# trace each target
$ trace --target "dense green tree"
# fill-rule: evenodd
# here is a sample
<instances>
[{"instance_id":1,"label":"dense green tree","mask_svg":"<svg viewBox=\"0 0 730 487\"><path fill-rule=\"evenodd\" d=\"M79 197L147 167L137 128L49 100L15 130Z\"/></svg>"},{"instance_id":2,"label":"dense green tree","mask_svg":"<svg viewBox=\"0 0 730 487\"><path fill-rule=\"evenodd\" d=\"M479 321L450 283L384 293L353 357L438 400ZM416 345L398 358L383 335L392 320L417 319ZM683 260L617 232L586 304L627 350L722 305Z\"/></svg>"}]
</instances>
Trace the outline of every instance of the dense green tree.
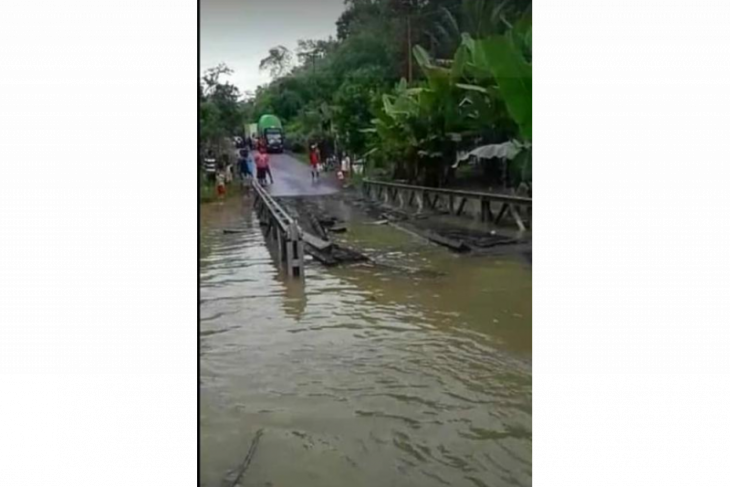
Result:
<instances>
[{"instance_id":1,"label":"dense green tree","mask_svg":"<svg viewBox=\"0 0 730 487\"><path fill-rule=\"evenodd\" d=\"M264 113L275 113L283 120L290 145L301 148L307 141L335 139L339 147L359 155L367 153L389 166L394 175L433 184L443 183L458 151L485 144L499 144L514 140L527 143L531 140L531 37L530 0L345 0L346 9L337 22L337 39L300 39L294 54L282 46L274 47L260 65L271 72L273 81L244 101L230 101L241 96L218 81L227 71L222 69L209 75L213 90L203 83L202 99L215 104L200 111L210 122L211 133L225 132L242 119L254 121Z\"/></svg>"},{"instance_id":2,"label":"dense green tree","mask_svg":"<svg viewBox=\"0 0 730 487\"><path fill-rule=\"evenodd\" d=\"M335 109L333 119L336 130L340 136L343 147L353 153L362 155L366 149L367 134L364 130L371 126L373 117L372 102L377 96L385 90L387 86L385 74L382 67L370 65L358 69L352 72L347 76L334 96Z\"/></svg>"},{"instance_id":3,"label":"dense green tree","mask_svg":"<svg viewBox=\"0 0 730 487\"><path fill-rule=\"evenodd\" d=\"M222 81L222 77L234 73L225 63L205 71L198 86L199 108L200 140L203 147L210 147L219 146L223 137L232 135L240 131L243 119L243 114L239 100L240 93L237 87L226 81Z\"/></svg>"}]
</instances>

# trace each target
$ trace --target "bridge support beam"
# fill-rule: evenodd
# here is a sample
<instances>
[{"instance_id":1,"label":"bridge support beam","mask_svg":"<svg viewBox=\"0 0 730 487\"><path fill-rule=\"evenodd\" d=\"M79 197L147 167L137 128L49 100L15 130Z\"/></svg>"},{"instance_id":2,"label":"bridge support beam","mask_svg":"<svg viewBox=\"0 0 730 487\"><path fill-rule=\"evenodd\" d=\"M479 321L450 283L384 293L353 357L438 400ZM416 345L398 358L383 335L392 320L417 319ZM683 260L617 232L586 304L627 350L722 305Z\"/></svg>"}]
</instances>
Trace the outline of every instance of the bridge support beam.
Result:
<instances>
[{"instance_id":1,"label":"bridge support beam","mask_svg":"<svg viewBox=\"0 0 730 487\"><path fill-rule=\"evenodd\" d=\"M522 231L526 230L531 219L532 198L514 195L432 188L395 183L383 182L366 179L363 182L363 195L379 200L385 204L393 203L403 207L416 207L419 214L426 208L434 210L445 209L451 214L458 216L468 213L472 217L484 222L499 224L506 215ZM496 216L493 212L492 203L497 204L499 210ZM527 214L527 221L522 217Z\"/></svg>"},{"instance_id":2,"label":"bridge support beam","mask_svg":"<svg viewBox=\"0 0 730 487\"><path fill-rule=\"evenodd\" d=\"M281 207L255 180L252 184L254 191L254 208L262 226L267 228L264 231L265 238L269 238L275 249L276 258L289 276L304 279L304 253L303 234L296 220L287 214Z\"/></svg>"}]
</instances>

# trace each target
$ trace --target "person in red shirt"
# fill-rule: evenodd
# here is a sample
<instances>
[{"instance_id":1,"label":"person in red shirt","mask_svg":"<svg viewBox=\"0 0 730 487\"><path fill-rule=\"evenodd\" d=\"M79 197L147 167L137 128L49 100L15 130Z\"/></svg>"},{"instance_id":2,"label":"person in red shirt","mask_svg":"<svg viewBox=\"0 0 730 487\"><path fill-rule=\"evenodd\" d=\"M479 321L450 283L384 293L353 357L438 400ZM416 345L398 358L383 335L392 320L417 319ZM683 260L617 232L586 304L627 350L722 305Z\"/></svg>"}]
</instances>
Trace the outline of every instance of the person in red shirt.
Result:
<instances>
[{"instance_id":1,"label":"person in red shirt","mask_svg":"<svg viewBox=\"0 0 730 487\"><path fill-rule=\"evenodd\" d=\"M319 162L320 164L319 155L315 144L310 147L309 157L312 177L312 181L315 181L315 179L319 179Z\"/></svg>"},{"instance_id":2,"label":"person in red shirt","mask_svg":"<svg viewBox=\"0 0 730 487\"><path fill-rule=\"evenodd\" d=\"M256 169L257 173L257 178L260 184L265 184L267 175L270 179L272 185L273 183L273 177L271 173L269 162L269 157L265 150L266 149L260 149L255 158Z\"/></svg>"}]
</instances>

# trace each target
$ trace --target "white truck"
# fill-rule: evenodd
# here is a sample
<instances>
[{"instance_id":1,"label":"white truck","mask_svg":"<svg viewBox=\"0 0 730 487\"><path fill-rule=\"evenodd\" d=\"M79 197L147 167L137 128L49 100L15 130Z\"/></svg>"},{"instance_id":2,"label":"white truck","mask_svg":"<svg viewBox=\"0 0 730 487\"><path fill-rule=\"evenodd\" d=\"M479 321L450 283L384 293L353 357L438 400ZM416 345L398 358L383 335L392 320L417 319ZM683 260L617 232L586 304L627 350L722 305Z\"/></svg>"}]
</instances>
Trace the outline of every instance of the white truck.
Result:
<instances>
[{"instance_id":1,"label":"white truck","mask_svg":"<svg viewBox=\"0 0 730 487\"><path fill-rule=\"evenodd\" d=\"M246 137L255 138L258 136L258 125L255 123L245 124L245 133Z\"/></svg>"}]
</instances>

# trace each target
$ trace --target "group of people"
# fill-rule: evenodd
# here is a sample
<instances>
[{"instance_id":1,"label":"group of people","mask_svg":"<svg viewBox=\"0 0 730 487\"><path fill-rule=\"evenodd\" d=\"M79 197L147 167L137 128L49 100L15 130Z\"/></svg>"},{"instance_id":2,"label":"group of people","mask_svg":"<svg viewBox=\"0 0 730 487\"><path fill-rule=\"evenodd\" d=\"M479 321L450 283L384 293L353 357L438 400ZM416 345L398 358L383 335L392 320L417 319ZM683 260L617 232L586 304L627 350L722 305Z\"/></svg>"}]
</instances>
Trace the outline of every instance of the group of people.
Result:
<instances>
[{"instance_id":1,"label":"group of people","mask_svg":"<svg viewBox=\"0 0 730 487\"><path fill-rule=\"evenodd\" d=\"M255 156L249 148L245 146L238 150L238 168L237 175L242 184L252 179L255 173L257 180L261 185L265 185L267 179L273 184L273 177L271 172L269 156L266 151L265 147L260 146ZM227 155L219 160L217 159L213 150L208 150L203 160L203 170L205 177L210 184L215 184L218 197L221 198L225 197L226 191L226 187L234 181L234 167Z\"/></svg>"},{"instance_id":2,"label":"group of people","mask_svg":"<svg viewBox=\"0 0 730 487\"><path fill-rule=\"evenodd\" d=\"M260 185L267 185L267 178L270 184L274 183L270 165L270 160L265 145L254 141L249 138L239 145L238 154L237 175L243 185L254 178L254 174ZM204 173L210 183L215 183L219 198L223 198L226 193L226 187L234 181L234 168L226 154L222 161L218 162L212 150L208 150L203 162ZM312 143L309 149L309 159L312 181L315 182L319 180L322 169L321 153L317 143ZM328 166L334 165L338 179L342 184L352 170L350 157L344 152L339 162L333 157L328 158ZM255 155L251 145L258 147Z\"/></svg>"},{"instance_id":3,"label":"group of people","mask_svg":"<svg viewBox=\"0 0 730 487\"><path fill-rule=\"evenodd\" d=\"M206 154L203 160L203 169L205 177L209 183L215 183L219 197L224 197L226 185L233 181L233 167L228 157L225 157L220 160L217 159L212 149L209 149Z\"/></svg>"},{"instance_id":4,"label":"group of people","mask_svg":"<svg viewBox=\"0 0 730 487\"><path fill-rule=\"evenodd\" d=\"M240 149L239 154L239 174L242 181L253 179L254 170L256 173L256 178L260 184L265 185L267 177L272 185L274 183L271 171L269 157L265 147L260 146L255 156L252 156L251 151L247 148Z\"/></svg>"},{"instance_id":5,"label":"group of people","mask_svg":"<svg viewBox=\"0 0 730 487\"><path fill-rule=\"evenodd\" d=\"M318 180L322 169L321 154L320 150L317 144L312 144L309 149L309 159L311 170L312 181L314 182ZM343 153L340 163L340 167L334 167L337 171L337 177L340 182L344 182L345 177L351 172L351 161L349 156L345 153ZM336 158L330 157L327 162L331 160L333 165L336 164Z\"/></svg>"}]
</instances>

